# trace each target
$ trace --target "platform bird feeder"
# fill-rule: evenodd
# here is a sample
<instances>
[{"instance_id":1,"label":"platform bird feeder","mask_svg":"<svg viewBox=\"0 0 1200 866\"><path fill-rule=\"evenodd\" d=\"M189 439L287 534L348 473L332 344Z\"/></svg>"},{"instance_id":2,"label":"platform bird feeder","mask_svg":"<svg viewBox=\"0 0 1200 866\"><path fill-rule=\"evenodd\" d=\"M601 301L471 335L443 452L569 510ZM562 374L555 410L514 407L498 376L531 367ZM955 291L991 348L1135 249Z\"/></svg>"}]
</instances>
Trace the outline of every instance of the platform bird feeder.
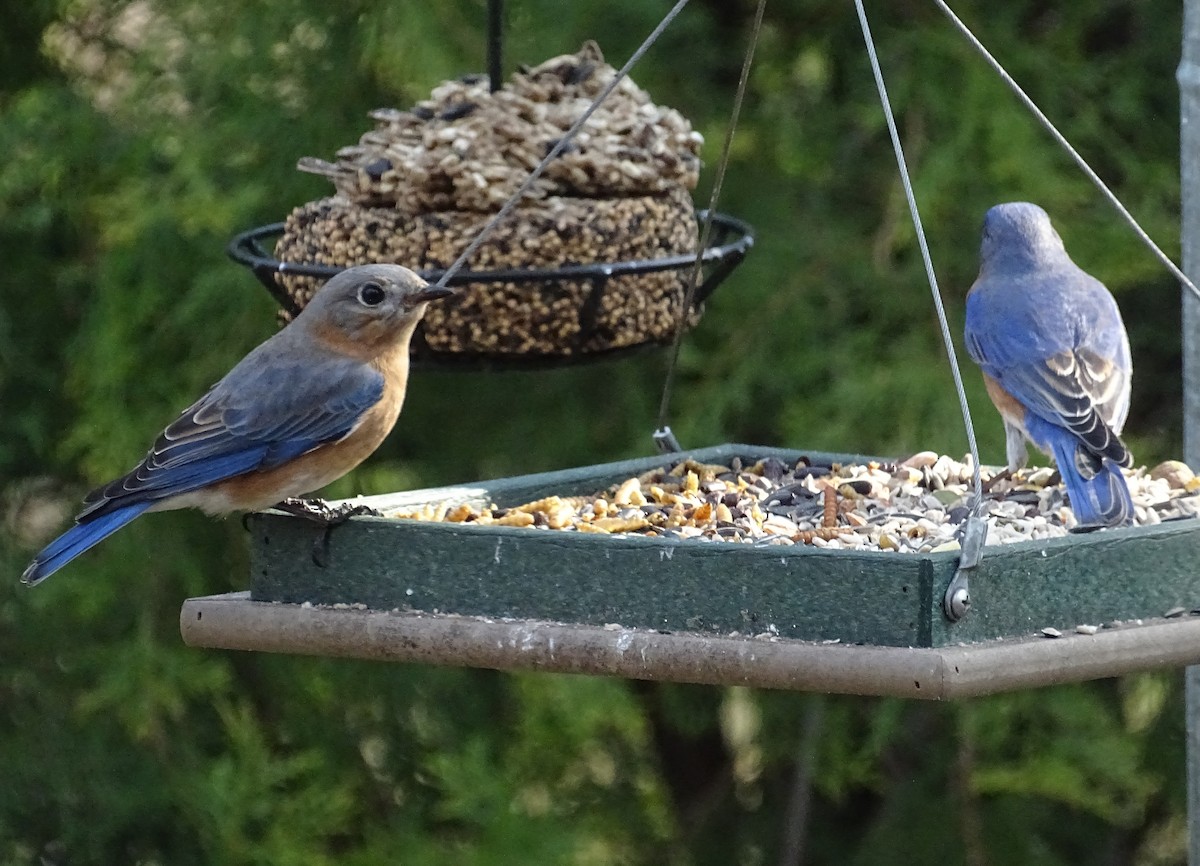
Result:
<instances>
[{"instance_id":1,"label":"platform bird feeder","mask_svg":"<svg viewBox=\"0 0 1200 866\"><path fill-rule=\"evenodd\" d=\"M276 512L251 516L252 570L249 592L188 600L180 616L184 637L192 645L489 667L606 674L637 678L941 699L1200 662L1200 520L1196 519L1194 478L1141 509L1147 525L1077 534L1048 469L989 488L990 519L1000 520L1036 503L1039 521L1026 540L988 546L971 576L970 611L953 619L946 613L947 590L963 561L953 529L963 521L964 503L942 478L925 492L904 533L845 503L873 496L874 473L930 473L930 465L742 445L722 445L686 453L356 500L380 515L355 517L327 533L310 521ZM753 244L748 225L714 213L712 241L700 254L706 277L686 309L688 271L697 260L698 232L691 197L699 169L698 140L687 120L625 80L560 158L547 161L545 177L452 284L466 287L459 302L432 309L413 350L416 361L461 366L543 366L602 357L672 340ZM297 313L321 281L344 267L368 261L399 261L435 280L498 209L614 74L593 43L500 82L496 48L490 74L445 83L410 110L374 112L375 127L329 161L307 157L299 166L332 180L336 193L295 209L287 221L244 233L229 248L273 292L286 319ZM867 550L850 539L866 534L879 543Z\"/></svg>"},{"instance_id":2,"label":"platform bird feeder","mask_svg":"<svg viewBox=\"0 0 1200 866\"><path fill-rule=\"evenodd\" d=\"M694 485L698 501L722 505L723 489L737 489L737 467L771 467L806 477L782 492L803 494L851 465L890 466L869 458L726 444L694 452L356 500L383 513L440 514L441 520L360 516L333 530L325 557L313 558L322 530L309 521L269 511L250 519L253 549L250 594L188 601L181 617L186 640L197 644L474 665L616 674L642 678L758 685L941 698L1099 676L1167 663L1182 664L1200 659L1200 519L989 546L972 584L973 610L958 623L947 620L941 602L959 560L957 549L859 550L784 543L768 534L744 544L665 532L650 537L618 531L666 504L633 505L593 531L552 528L554 509L587 508L599 494L642 477L644 489ZM826 509L777 494L757 500L766 508L801 515ZM704 482L688 478L705 467L734 467L724 481ZM486 523L454 522L457 513L497 515Z\"/></svg>"}]
</instances>

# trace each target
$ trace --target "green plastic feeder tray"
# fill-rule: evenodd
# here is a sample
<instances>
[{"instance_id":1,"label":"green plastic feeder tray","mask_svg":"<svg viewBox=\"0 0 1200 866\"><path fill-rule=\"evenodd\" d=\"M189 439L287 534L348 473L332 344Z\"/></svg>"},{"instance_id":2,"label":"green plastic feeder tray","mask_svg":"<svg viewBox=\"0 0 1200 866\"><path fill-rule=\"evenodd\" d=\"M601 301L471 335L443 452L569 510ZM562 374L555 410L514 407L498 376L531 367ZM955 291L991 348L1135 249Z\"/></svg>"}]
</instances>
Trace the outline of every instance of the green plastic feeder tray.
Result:
<instances>
[{"instance_id":1,"label":"green plastic feeder tray","mask_svg":"<svg viewBox=\"0 0 1200 866\"><path fill-rule=\"evenodd\" d=\"M1160 617L1171 609L1200 607L1200 520L1191 520L989 547L971 580L972 611L953 624L943 614L942 599L958 563L957 551L925 554L718 543L676 538L609 535L367 517L354 518L332 531L325 567L315 565L311 553L320 528L299 518L269 512L252 516L252 600L520 619L720 636L765 634L787 639L896 647L937 647L1033 635L1048 627L1069 633L1077 626ZM381 510L447 501L513 506L549 495L585 495L686 456L705 463L724 463L736 456L748 464L770 455L791 462L805 455L817 461L861 462L869 458L732 444L669 455L451 487L366 498L362 502Z\"/></svg>"}]
</instances>

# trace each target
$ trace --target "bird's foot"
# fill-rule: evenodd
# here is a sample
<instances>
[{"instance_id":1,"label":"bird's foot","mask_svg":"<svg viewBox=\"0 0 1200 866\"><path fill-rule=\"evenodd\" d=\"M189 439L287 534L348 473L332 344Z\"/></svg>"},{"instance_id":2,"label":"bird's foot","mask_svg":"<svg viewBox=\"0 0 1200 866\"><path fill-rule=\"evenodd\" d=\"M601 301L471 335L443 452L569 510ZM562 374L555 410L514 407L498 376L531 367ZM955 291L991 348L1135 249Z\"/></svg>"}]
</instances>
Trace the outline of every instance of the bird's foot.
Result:
<instances>
[{"instance_id":1,"label":"bird's foot","mask_svg":"<svg viewBox=\"0 0 1200 866\"><path fill-rule=\"evenodd\" d=\"M307 499L295 497L290 497L275 504L271 508L289 515L322 524L328 523L333 513L336 509L323 499Z\"/></svg>"},{"instance_id":2,"label":"bird's foot","mask_svg":"<svg viewBox=\"0 0 1200 866\"><path fill-rule=\"evenodd\" d=\"M369 506L361 504L342 503L335 506L322 499L305 499L292 497L275 504L272 508L279 511L325 525L340 525L352 517L366 515L381 516L380 512Z\"/></svg>"},{"instance_id":3,"label":"bird's foot","mask_svg":"<svg viewBox=\"0 0 1200 866\"><path fill-rule=\"evenodd\" d=\"M329 565L329 548L330 538L333 528L346 522L352 517L365 515L381 516L380 512L370 506L359 504L344 503L334 506L321 499L288 498L276 504L273 508L293 516L309 520L321 525L323 530L314 541L311 557L316 566L323 568Z\"/></svg>"}]
</instances>

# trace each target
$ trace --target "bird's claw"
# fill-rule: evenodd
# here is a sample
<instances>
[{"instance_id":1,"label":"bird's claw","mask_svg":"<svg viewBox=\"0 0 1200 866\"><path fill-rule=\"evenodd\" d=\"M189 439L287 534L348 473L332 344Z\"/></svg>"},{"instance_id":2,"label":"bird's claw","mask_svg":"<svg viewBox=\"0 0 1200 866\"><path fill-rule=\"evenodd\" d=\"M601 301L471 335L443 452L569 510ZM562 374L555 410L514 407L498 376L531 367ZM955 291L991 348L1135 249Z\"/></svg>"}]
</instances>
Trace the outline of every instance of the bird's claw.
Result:
<instances>
[{"instance_id":1,"label":"bird's claw","mask_svg":"<svg viewBox=\"0 0 1200 866\"><path fill-rule=\"evenodd\" d=\"M313 563L322 569L329 565L329 546L332 530L355 516L381 516L380 512L370 506L359 504L344 503L334 506L321 499L311 499L289 498L275 505L274 508L287 514L316 522L322 526L322 530L314 541L311 556Z\"/></svg>"},{"instance_id":2,"label":"bird's claw","mask_svg":"<svg viewBox=\"0 0 1200 866\"><path fill-rule=\"evenodd\" d=\"M359 504L343 503L335 507L326 506L331 514L329 522L331 526L339 525L356 516L382 516L382 513L370 506Z\"/></svg>"},{"instance_id":3,"label":"bird's claw","mask_svg":"<svg viewBox=\"0 0 1200 866\"><path fill-rule=\"evenodd\" d=\"M305 499L293 497L283 500L271 507L289 515L306 519L324 525L340 525L352 517L364 515L381 516L380 512L369 506L361 504L342 503L335 506L321 499Z\"/></svg>"}]
</instances>

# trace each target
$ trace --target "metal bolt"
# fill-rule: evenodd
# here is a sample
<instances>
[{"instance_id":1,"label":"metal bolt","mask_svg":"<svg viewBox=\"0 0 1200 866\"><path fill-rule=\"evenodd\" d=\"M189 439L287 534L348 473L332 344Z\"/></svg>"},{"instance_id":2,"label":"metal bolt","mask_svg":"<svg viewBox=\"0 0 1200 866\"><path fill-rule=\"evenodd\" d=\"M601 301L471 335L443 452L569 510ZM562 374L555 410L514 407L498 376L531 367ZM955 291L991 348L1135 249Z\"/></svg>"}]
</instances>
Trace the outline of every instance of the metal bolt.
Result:
<instances>
[{"instance_id":1,"label":"metal bolt","mask_svg":"<svg viewBox=\"0 0 1200 866\"><path fill-rule=\"evenodd\" d=\"M971 604L969 592L967 586L959 586L951 589L947 594L944 603L944 608L946 615L953 623L964 617L969 610Z\"/></svg>"}]
</instances>

